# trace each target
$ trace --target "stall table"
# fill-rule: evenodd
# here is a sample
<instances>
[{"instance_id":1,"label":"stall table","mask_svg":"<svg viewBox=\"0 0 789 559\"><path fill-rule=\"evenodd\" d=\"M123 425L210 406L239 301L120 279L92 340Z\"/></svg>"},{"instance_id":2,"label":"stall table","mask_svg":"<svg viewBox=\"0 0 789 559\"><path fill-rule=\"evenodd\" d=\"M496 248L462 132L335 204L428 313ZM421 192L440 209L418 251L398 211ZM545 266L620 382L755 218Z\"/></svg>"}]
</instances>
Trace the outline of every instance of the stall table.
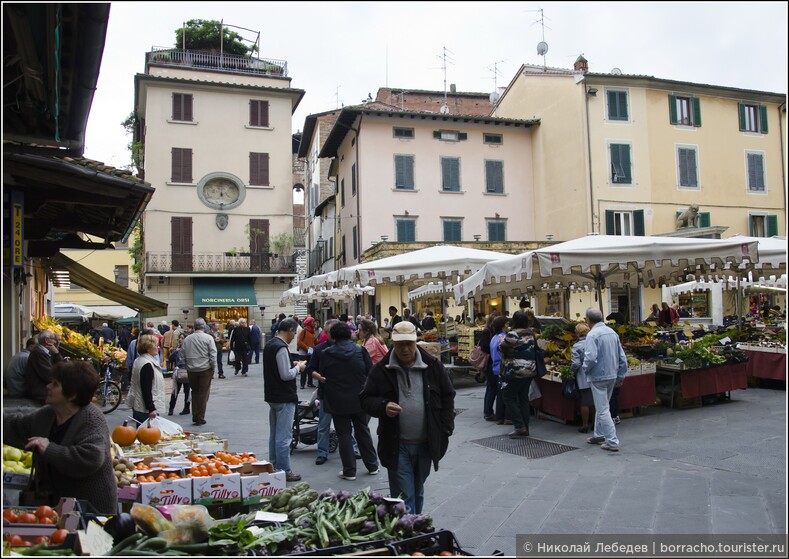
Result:
<instances>
[{"instance_id":1,"label":"stall table","mask_svg":"<svg viewBox=\"0 0 789 559\"><path fill-rule=\"evenodd\" d=\"M772 348L760 348L753 345L748 348L742 348L748 357L748 361L746 369L748 377L752 377L775 380L786 382L786 350L777 351Z\"/></svg>"},{"instance_id":2,"label":"stall table","mask_svg":"<svg viewBox=\"0 0 789 559\"><path fill-rule=\"evenodd\" d=\"M657 368L656 375L669 377L672 388L670 407L675 408L675 400L694 398L717 394L726 393L729 399L731 390L747 389L747 363L737 363L704 368L679 370L662 367ZM679 383L675 382L679 374Z\"/></svg>"}]
</instances>

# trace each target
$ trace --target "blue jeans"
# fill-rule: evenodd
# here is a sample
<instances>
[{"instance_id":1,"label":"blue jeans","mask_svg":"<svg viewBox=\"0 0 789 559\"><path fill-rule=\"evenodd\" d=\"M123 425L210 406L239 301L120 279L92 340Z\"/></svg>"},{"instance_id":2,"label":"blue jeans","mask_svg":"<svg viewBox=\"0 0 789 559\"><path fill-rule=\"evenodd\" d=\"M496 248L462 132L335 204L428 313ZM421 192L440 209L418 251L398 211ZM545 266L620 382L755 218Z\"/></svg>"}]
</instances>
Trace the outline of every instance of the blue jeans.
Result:
<instances>
[{"instance_id":1,"label":"blue jeans","mask_svg":"<svg viewBox=\"0 0 789 559\"><path fill-rule=\"evenodd\" d=\"M290 462L290 443L292 439L293 426L296 407L297 403L269 403L270 408L269 417L270 428L269 441L269 459L276 470L282 470L288 473L291 471Z\"/></svg>"},{"instance_id":2,"label":"blue jeans","mask_svg":"<svg viewBox=\"0 0 789 559\"><path fill-rule=\"evenodd\" d=\"M499 389L499 383L498 376L493 374L492 364L488 363L485 370L486 384L486 388L483 403L483 416L488 417L494 415L494 405Z\"/></svg>"},{"instance_id":3,"label":"blue jeans","mask_svg":"<svg viewBox=\"0 0 789 559\"><path fill-rule=\"evenodd\" d=\"M619 447L619 441L616 433L616 429L611 416L609 406L609 402L617 379L611 379L602 381L590 381L590 386L594 402L595 408L594 437L604 437L608 445Z\"/></svg>"},{"instance_id":4,"label":"blue jeans","mask_svg":"<svg viewBox=\"0 0 789 559\"><path fill-rule=\"evenodd\" d=\"M421 514L424 502L424 484L430 472L431 462L427 443L415 444L401 443L399 449L398 466L397 470L387 469L391 497L403 499L410 514Z\"/></svg>"},{"instance_id":5,"label":"blue jeans","mask_svg":"<svg viewBox=\"0 0 789 559\"><path fill-rule=\"evenodd\" d=\"M318 455L328 458L329 452L329 444L332 419L332 413L322 411L324 410L322 404L319 413L319 418L317 430L317 441ZM357 451L358 447L355 437L352 434L352 444L355 452Z\"/></svg>"}]
</instances>

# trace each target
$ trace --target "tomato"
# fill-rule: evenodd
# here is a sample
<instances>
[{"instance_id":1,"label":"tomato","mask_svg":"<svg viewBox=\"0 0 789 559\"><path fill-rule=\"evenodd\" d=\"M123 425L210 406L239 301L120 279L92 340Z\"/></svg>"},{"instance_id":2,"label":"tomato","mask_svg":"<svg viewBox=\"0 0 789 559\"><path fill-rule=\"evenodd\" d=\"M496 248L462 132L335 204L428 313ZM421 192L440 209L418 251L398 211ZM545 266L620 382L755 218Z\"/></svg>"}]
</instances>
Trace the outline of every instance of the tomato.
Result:
<instances>
[{"instance_id":1,"label":"tomato","mask_svg":"<svg viewBox=\"0 0 789 559\"><path fill-rule=\"evenodd\" d=\"M37 508L34 514L38 519L47 518L51 518L55 512L50 506L42 505Z\"/></svg>"},{"instance_id":2,"label":"tomato","mask_svg":"<svg viewBox=\"0 0 789 559\"><path fill-rule=\"evenodd\" d=\"M21 536L17 535L13 535L6 540L9 546L14 547L18 547L24 545L24 541L25 541Z\"/></svg>"},{"instance_id":3,"label":"tomato","mask_svg":"<svg viewBox=\"0 0 789 559\"><path fill-rule=\"evenodd\" d=\"M58 529L51 534L49 540L51 545L58 545L62 544L65 540L69 533L68 530L62 529Z\"/></svg>"},{"instance_id":4,"label":"tomato","mask_svg":"<svg viewBox=\"0 0 789 559\"><path fill-rule=\"evenodd\" d=\"M12 509L5 509L3 512L3 517L4 521L6 521L10 523L17 523L18 521L18 516L16 512Z\"/></svg>"},{"instance_id":5,"label":"tomato","mask_svg":"<svg viewBox=\"0 0 789 559\"><path fill-rule=\"evenodd\" d=\"M37 545L39 544L48 542L49 538L46 536L37 536L33 541L33 545Z\"/></svg>"},{"instance_id":6,"label":"tomato","mask_svg":"<svg viewBox=\"0 0 789 559\"><path fill-rule=\"evenodd\" d=\"M18 523L31 524L38 524L38 519L34 513L26 512L19 515L17 521Z\"/></svg>"},{"instance_id":7,"label":"tomato","mask_svg":"<svg viewBox=\"0 0 789 559\"><path fill-rule=\"evenodd\" d=\"M55 524L56 522L53 518L49 517L43 517L38 520L39 525L40 524Z\"/></svg>"}]
</instances>

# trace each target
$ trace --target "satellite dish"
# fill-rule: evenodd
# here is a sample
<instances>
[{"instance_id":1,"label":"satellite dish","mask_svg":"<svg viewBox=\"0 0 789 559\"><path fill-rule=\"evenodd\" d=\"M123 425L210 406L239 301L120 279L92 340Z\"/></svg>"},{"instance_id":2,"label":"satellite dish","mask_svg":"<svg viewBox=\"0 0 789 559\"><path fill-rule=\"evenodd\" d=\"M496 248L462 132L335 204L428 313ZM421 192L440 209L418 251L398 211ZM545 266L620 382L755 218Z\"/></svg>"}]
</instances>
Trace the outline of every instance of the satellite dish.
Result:
<instances>
[{"instance_id":1,"label":"satellite dish","mask_svg":"<svg viewBox=\"0 0 789 559\"><path fill-rule=\"evenodd\" d=\"M494 104L499 100L501 96L498 92L495 91L490 94L489 98L491 103Z\"/></svg>"},{"instance_id":2,"label":"satellite dish","mask_svg":"<svg viewBox=\"0 0 789 559\"><path fill-rule=\"evenodd\" d=\"M449 109L447 105L442 105L440 109L440 113L443 114L447 114L449 113Z\"/></svg>"},{"instance_id":3,"label":"satellite dish","mask_svg":"<svg viewBox=\"0 0 789 559\"><path fill-rule=\"evenodd\" d=\"M610 73L614 75L620 75L622 74L622 70L617 67L616 67L612 69Z\"/></svg>"},{"instance_id":4,"label":"satellite dish","mask_svg":"<svg viewBox=\"0 0 789 559\"><path fill-rule=\"evenodd\" d=\"M547 53L548 49L548 45L546 42L542 41L538 43L537 47L537 51L538 55L543 56Z\"/></svg>"}]
</instances>

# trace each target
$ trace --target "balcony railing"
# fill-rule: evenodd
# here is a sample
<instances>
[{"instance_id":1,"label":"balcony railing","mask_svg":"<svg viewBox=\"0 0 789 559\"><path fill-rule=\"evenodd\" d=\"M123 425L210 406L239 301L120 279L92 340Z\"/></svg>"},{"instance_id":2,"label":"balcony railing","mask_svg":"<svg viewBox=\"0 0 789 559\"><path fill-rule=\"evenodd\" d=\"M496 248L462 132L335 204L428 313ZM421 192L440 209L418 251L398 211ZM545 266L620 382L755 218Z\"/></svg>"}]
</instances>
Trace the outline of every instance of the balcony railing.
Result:
<instances>
[{"instance_id":1,"label":"balcony railing","mask_svg":"<svg viewBox=\"0 0 789 559\"><path fill-rule=\"evenodd\" d=\"M193 68L222 70L245 74L280 76L288 76L287 61L281 60L253 58L243 56L224 54L213 52L192 51L162 47L153 47L151 52L147 53L147 64L152 64Z\"/></svg>"},{"instance_id":2,"label":"balcony railing","mask_svg":"<svg viewBox=\"0 0 789 559\"><path fill-rule=\"evenodd\" d=\"M259 254L241 253L209 253L175 254L168 252L147 252L145 260L145 274L184 273L259 273L274 274L279 273L296 274L296 255L280 256L263 253Z\"/></svg>"}]
</instances>

